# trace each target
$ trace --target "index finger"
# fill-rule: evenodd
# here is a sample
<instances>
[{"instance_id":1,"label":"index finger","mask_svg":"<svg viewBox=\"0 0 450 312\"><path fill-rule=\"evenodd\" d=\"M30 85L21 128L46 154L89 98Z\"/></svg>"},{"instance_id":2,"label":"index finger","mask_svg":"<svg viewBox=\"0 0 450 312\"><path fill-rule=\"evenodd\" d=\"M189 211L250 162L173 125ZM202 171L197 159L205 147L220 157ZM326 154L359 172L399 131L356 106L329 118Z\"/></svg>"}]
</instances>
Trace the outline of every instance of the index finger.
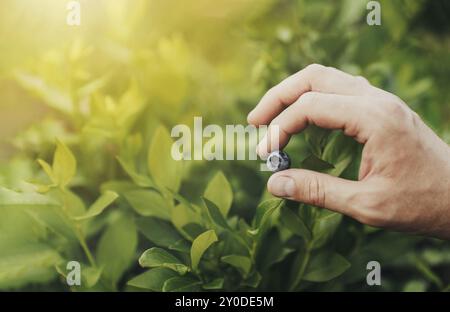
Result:
<instances>
[{"instance_id":1,"label":"index finger","mask_svg":"<svg viewBox=\"0 0 450 312\"><path fill-rule=\"evenodd\" d=\"M370 85L366 79L362 77L356 77L336 69L316 64L312 64L301 70L295 74L287 78L267 92L253 110L249 114L247 118L249 123L258 126L267 124L287 107L293 103L303 94L310 91L314 91L324 93L330 93L344 95L364 95Z\"/></svg>"}]
</instances>

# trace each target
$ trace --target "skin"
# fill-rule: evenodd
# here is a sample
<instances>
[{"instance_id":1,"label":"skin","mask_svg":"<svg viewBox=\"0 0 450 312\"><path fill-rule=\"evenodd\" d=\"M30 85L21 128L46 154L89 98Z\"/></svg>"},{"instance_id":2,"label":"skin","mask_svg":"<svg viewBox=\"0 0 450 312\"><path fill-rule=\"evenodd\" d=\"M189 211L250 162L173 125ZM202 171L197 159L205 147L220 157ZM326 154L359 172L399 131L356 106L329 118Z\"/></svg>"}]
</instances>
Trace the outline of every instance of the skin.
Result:
<instances>
[{"instance_id":1,"label":"skin","mask_svg":"<svg viewBox=\"0 0 450 312\"><path fill-rule=\"evenodd\" d=\"M269 125L268 135L258 144L258 153L262 158L276 148L270 145L279 139L279 148L283 148L288 142L291 136L302 131L310 124L329 129L340 129L360 143L364 145L358 181L351 181L312 171L300 169L290 169L273 174L268 182L268 189L273 195L329 209L349 216L365 224L400 231L422 234L450 240L450 147L442 140L397 96L372 86L365 78L353 76L333 68L313 64L289 77L267 92L253 111L248 114L248 122L256 126Z\"/></svg>"}]
</instances>

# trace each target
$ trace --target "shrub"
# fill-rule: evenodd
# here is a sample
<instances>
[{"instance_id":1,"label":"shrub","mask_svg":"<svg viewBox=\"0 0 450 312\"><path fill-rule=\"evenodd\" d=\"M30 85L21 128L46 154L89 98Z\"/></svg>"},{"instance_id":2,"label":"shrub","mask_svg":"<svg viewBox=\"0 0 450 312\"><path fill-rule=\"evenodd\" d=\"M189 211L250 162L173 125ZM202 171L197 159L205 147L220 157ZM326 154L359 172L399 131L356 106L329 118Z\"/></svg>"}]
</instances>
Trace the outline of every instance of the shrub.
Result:
<instances>
[{"instance_id":1,"label":"shrub","mask_svg":"<svg viewBox=\"0 0 450 312\"><path fill-rule=\"evenodd\" d=\"M366 285L366 264L373 259L383 266L383 290L447 290L450 248L444 242L371 228L336 213L303 204L273 198L264 191L268 175L257 170L259 163L248 161L225 162L175 161L170 157L171 138L167 129L178 123L188 123L197 114L214 123L243 123L246 114L268 88L309 63L322 63L366 76L373 84L398 94L444 137L449 137L448 51L444 41L431 32L425 22L417 22L416 18L432 7L426 2L383 1L383 28L375 30L364 24L364 5L359 6L353 1L270 1L252 0L239 2L215 1L213 9L205 2L198 2L181 15L170 8L181 0L164 1L157 5L149 1L99 1L105 11L102 27L88 20L88 27L59 36L43 31L47 46L36 49L29 32L30 23L6 18L0 27L14 27L21 36L3 38L8 48L0 61L1 90L11 90L15 111L38 113L31 126L13 137L8 159L0 164L0 289L66 290L67 261L81 261L82 285L73 289L96 290L377 290ZM293 159L293 166L316 170L351 179L357 179L361 146L341 133L311 127L291 141L287 150ZM19 12L14 1L5 0L6 12ZM209 13L218 8L225 10L222 18ZM2 124L11 127L11 121L2 116ZM58 21L48 18L45 25L49 27ZM426 44L417 44L420 37Z\"/></svg>"}]
</instances>

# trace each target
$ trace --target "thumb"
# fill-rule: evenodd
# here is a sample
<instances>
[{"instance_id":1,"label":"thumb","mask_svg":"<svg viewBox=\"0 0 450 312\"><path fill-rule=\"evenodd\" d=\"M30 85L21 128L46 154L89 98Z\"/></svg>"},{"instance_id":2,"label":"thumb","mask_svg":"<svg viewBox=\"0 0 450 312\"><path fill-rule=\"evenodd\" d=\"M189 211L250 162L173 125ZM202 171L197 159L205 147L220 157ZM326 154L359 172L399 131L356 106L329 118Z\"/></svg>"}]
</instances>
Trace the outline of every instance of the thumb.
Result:
<instances>
[{"instance_id":1,"label":"thumb","mask_svg":"<svg viewBox=\"0 0 450 312\"><path fill-rule=\"evenodd\" d=\"M282 197L312 205L321 207L349 215L353 215L352 206L350 203L354 196L358 191L360 183L344 179L313 171L301 169L290 169L273 174L268 181L268 188L269 192L278 197Z\"/></svg>"}]
</instances>

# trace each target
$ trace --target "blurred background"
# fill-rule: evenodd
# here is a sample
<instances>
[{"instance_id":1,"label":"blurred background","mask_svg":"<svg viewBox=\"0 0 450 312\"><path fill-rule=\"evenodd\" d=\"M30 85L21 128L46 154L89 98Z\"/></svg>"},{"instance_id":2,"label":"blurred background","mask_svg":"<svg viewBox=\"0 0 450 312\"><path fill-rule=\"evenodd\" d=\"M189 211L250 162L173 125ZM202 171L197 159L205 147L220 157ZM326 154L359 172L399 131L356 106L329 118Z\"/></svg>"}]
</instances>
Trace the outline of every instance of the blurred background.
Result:
<instances>
[{"instance_id":1,"label":"blurred background","mask_svg":"<svg viewBox=\"0 0 450 312\"><path fill-rule=\"evenodd\" d=\"M169 128L178 123L192 124L194 116L203 116L204 123L227 124L245 124L246 115L268 88L310 63L319 63L367 77L371 83L398 95L420 115L445 141L450 142L450 2L445 0L381 0L382 26L367 26L367 1L361 0L103 0L81 0L81 26L66 25L66 0L2 0L0 6L0 184L13 188L20 188L20 182L34 176L38 169L35 158L50 159L54 149L55 137L61 138L75 150L81 173L77 183L87 198L91 199L101 183L120 174L115 156L123 152L120 147L127 145L139 145L132 139L135 132L145 132L143 145L147 144L151 133L160 122ZM393 260L405 250L421 255L420 269L413 271L394 270L391 290L443 289L449 280L450 248L443 242L426 243L407 240L385 256ZM266 178L257 171L257 164L234 164L219 162L197 170L207 175L213 165L222 168L231 180L235 196L234 210L249 210L264 191ZM184 192L194 196L205 180L202 175L194 175L183 184ZM373 250L384 248L387 238L374 243ZM20 236L10 228L11 238ZM26 226L17 221L17 231Z\"/></svg>"}]
</instances>

